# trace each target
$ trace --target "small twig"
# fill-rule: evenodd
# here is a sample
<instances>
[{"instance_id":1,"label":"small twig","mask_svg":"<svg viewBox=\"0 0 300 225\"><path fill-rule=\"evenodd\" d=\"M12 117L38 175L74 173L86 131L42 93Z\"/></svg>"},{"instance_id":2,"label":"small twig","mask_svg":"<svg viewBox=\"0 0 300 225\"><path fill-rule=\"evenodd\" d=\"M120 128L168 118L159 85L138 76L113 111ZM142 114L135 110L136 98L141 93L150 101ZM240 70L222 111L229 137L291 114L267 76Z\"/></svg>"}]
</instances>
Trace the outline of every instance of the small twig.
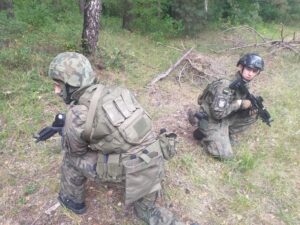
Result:
<instances>
[{"instance_id":1,"label":"small twig","mask_svg":"<svg viewBox=\"0 0 300 225\"><path fill-rule=\"evenodd\" d=\"M181 46L182 44L183 49L187 49L186 48L184 44L182 40L181 42Z\"/></svg>"},{"instance_id":2,"label":"small twig","mask_svg":"<svg viewBox=\"0 0 300 225\"><path fill-rule=\"evenodd\" d=\"M245 27L257 34L264 42L266 42L266 38L264 37L257 31L253 28L249 26L245 25L243 26Z\"/></svg>"},{"instance_id":3,"label":"small twig","mask_svg":"<svg viewBox=\"0 0 300 225\"><path fill-rule=\"evenodd\" d=\"M284 42L283 31L283 29L284 27L282 23L281 30L281 41Z\"/></svg>"},{"instance_id":4,"label":"small twig","mask_svg":"<svg viewBox=\"0 0 300 225\"><path fill-rule=\"evenodd\" d=\"M183 72L184 71L187 64L187 62L186 62L180 72L178 76L178 80L180 88L182 86L181 83L181 79Z\"/></svg>"},{"instance_id":5,"label":"small twig","mask_svg":"<svg viewBox=\"0 0 300 225\"><path fill-rule=\"evenodd\" d=\"M293 35L292 41L295 41L296 39L296 32L294 32Z\"/></svg>"},{"instance_id":6,"label":"small twig","mask_svg":"<svg viewBox=\"0 0 300 225\"><path fill-rule=\"evenodd\" d=\"M52 206L45 211L45 214L50 215L51 215L51 213L57 209L60 205L60 203L58 202Z\"/></svg>"}]
</instances>

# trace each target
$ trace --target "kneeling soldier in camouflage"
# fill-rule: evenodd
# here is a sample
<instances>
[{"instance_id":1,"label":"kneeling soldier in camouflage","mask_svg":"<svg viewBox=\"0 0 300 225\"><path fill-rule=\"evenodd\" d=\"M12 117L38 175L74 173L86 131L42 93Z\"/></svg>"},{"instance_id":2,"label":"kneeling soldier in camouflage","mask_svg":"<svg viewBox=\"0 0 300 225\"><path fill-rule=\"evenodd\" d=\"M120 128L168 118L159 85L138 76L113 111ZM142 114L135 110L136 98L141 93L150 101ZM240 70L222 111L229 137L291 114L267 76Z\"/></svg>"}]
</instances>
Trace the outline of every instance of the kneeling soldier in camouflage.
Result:
<instances>
[{"instance_id":1,"label":"kneeling soldier in camouflage","mask_svg":"<svg viewBox=\"0 0 300 225\"><path fill-rule=\"evenodd\" d=\"M109 87L95 83L95 75L88 59L82 55L74 52L65 52L56 56L50 64L49 75L55 82L55 93L59 95L69 107L66 116L65 124L62 131L64 159L63 158L60 192L58 198L61 204L78 214L86 212L85 197L85 185L87 178L99 182L120 182L125 181L125 204L133 204L136 215L148 224L159 225L178 225L183 223L178 221L169 210L154 205L158 192L161 188L161 183L164 173L164 159L170 159L175 153L175 134L165 132L156 137L152 130L152 121L149 116L129 90L121 87Z\"/></svg>"},{"instance_id":2,"label":"kneeling soldier in camouflage","mask_svg":"<svg viewBox=\"0 0 300 225\"><path fill-rule=\"evenodd\" d=\"M199 140L206 151L215 157L223 159L229 159L233 157L232 147L231 149L232 135L237 133L246 130L249 126L257 121L257 117L260 116L264 122L269 125L272 120L269 114L263 107L261 97L255 97L249 93L248 86L249 82L264 69L264 62L262 58L256 54L252 53L249 53L240 58L237 64L238 68L238 72L236 74L235 80L231 81L226 79L220 79L210 83L198 98L198 104L200 105L200 109L196 111L192 110L189 110L188 115L190 123L198 128L194 132L194 137Z\"/></svg>"}]
</instances>

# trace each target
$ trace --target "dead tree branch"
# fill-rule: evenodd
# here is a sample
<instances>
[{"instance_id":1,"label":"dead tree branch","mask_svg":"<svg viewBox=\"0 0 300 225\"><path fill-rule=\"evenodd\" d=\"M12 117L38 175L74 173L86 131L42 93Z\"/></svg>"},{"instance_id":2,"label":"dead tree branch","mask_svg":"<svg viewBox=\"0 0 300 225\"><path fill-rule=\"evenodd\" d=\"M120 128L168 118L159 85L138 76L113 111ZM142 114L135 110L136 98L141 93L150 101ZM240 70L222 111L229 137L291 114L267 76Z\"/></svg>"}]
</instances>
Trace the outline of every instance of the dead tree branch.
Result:
<instances>
[{"instance_id":1,"label":"dead tree branch","mask_svg":"<svg viewBox=\"0 0 300 225\"><path fill-rule=\"evenodd\" d=\"M278 51L279 50L287 49L295 53L295 54L299 54L300 42L299 40L296 40L296 32L294 32L291 40L289 41L285 40L287 39L287 35L284 34L284 25L282 24L280 31L280 40L274 40L268 39L264 37L258 32L253 28L248 26L244 26L232 27L224 31L224 33L232 30L245 29L245 28L253 32L263 40L260 42L255 41L255 43L246 44L242 45L237 45L233 47L223 49L218 51L211 49L212 52L216 53L220 53L228 51L236 50L245 48L258 47L266 47L271 48L271 54ZM278 48L276 49L273 48Z\"/></svg>"},{"instance_id":2,"label":"dead tree branch","mask_svg":"<svg viewBox=\"0 0 300 225\"><path fill-rule=\"evenodd\" d=\"M232 27L227 29L223 31L224 33L229 31L231 30L244 28L253 32L259 36L263 41L264 42L268 41L267 40L267 38L266 38L261 34L253 28L249 26L245 25L241 25L243 26Z\"/></svg>"},{"instance_id":3,"label":"dead tree branch","mask_svg":"<svg viewBox=\"0 0 300 225\"><path fill-rule=\"evenodd\" d=\"M153 85L158 81L164 78L170 74L186 57L192 52L193 48L192 48L186 52L181 58L166 71L165 72L158 75L150 82L150 85Z\"/></svg>"}]
</instances>

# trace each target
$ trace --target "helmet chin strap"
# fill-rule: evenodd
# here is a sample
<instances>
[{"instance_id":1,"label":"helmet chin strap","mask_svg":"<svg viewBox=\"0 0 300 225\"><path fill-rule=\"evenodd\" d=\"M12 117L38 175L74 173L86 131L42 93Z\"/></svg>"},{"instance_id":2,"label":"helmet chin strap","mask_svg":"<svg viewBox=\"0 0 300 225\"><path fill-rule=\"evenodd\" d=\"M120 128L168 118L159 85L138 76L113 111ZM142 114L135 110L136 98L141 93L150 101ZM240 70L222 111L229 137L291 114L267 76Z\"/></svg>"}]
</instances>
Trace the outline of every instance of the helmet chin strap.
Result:
<instances>
[{"instance_id":1,"label":"helmet chin strap","mask_svg":"<svg viewBox=\"0 0 300 225\"><path fill-rule=\"evenodd\" d=\"M65 84L63 88L62 96L61 96L66 104L70 104L72 101L71 97L74 92L79 88L68 85L70 84Z\"/></svg>"}]
</instances>

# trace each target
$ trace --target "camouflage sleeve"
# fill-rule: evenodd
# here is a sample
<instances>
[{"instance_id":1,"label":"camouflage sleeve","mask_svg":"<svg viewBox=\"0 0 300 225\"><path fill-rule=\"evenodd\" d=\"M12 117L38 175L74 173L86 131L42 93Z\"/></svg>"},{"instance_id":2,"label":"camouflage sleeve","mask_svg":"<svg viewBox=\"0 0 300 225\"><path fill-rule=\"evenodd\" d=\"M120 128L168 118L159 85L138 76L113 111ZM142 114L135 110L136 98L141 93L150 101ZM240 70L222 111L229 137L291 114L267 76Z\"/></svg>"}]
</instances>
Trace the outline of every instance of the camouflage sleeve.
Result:
<instances>
[{"instance_id":1,"label":"camouflage sleeve","mask_svg":"<svg viewBox=\"0 0 300 225\"><path fill-rule=\"evenodd\" d=\"M226 117L233 112L238 110L239 109L240 109L241 104L241 100L236 100L234 97L234 93L229 89L228 85L223 83L216 88L216 91L212 100L212 102L210 106L210 112L212 116L216 119L222 119Z\"/></svg>"},{"instance_id":2,"label":"camouflage sleeve","mask_svg":"<svg viewBox=\"0 0 300 225\"><path fill-rule=\"evenodd\" d=\"M86 120L86 116L88 111L88 107L81 105L75 105L77 106L72 106L69 110L66 116L66 120L64 128L64 137L63 146L67 152L71 153L72 154L80 155L85 154L88 150L88 144L82 137L82 133L84 129Z\"/></svg>"}]
</instances>

